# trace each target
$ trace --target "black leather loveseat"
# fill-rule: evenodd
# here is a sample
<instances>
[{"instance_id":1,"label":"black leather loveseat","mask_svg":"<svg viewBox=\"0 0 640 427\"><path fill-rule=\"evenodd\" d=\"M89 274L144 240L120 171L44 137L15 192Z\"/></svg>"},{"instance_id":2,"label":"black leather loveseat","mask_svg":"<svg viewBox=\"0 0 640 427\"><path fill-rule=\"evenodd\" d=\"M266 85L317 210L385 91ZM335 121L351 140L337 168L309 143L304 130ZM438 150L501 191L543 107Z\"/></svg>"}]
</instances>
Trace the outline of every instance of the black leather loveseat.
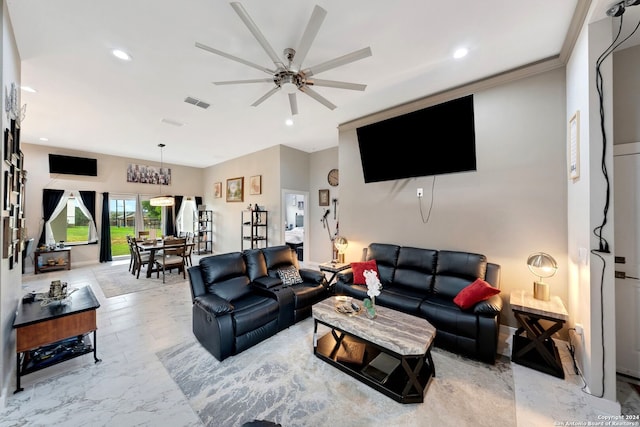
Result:
<instances>
[{"instance_id":1,"label":"black leather loveseat","mask_svg":"<svg viewBox=\"0 0 640 427\"><path fill-rule=\"evenodd\" d=\"M500 265L487 262L485 255L473 253L405 247L389 244L371 243L364 254L365 261L375 260L382 285L381 294L375 298L376 304L391 308L427 319L437 330L435 344L442 348L492 364L496 361L499 326L499 316L502 309L502 299L496 294L465 309L461 309L454 300L460 291L480 279L478 283L487 284L499 289L500 281ZM353 283L354 275L352 269L339 273L334 293L362 299L367 297L367 286Z\"/></svg>"},{"instance_id":2,"label":"black leather loveseat","mask_svg":"<svg viewBox=\"0 0 640 427\"><path fill-rule=\"evenodd\" d=\"M199 259L199 264L188 269L193 305L193 332L202 345L220 361L239 353L303 319L311 314L311 306L329 296L328 286L322 272L299 268L295 252L288 245L215 255Z\"/></svg>"}]
</instances>

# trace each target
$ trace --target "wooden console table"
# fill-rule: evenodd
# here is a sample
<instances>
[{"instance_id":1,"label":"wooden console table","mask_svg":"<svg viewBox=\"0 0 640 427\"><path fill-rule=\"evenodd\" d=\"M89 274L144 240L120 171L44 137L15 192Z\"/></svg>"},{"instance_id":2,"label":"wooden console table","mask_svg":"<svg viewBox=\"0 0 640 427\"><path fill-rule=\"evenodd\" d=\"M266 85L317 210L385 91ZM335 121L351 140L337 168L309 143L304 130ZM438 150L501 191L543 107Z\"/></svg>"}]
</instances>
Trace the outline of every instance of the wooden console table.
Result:
<instances>
[{"instance_id":1,"label":"wooden console table","mask_svg":"<svg viewBox=\"0 0 640 427\"><path fill-rule=\"evenodd\" d=\"M37 249L34 252L34 274L44 273L49 271L70 270L71 264L71 247L65 246L66 247L45 250ZM53 264L49 264L47 260L52 259L56 262ZM39 263L41 257L43 261L41 266ZM61 258L64 263L58 263Z\"/></svg>"},{"instance_id":2,"label":"wooden console table","mask_svg":"<svg viewBox=\"0 0 640 427\"><path fill-rule=\"evenodd\" d=\"M45 306L41 306L41 301L23 302L18 307L13 327L16 331L16 349L17 353L16 388L15 393L24 390L21 386L21 376L28 374L79 356L92 352L96 363L101 360L97 358L96 349L96 311L100 306L90 286L85 286L72 293L66 301L60 302L53 302ZM87 336L93 331L93 346Z\"/></svg>"},{"instance_id":3,"label":"wooden console table","mask_svg":"<svg viewBox=\"0 0 640 427\"><path fill-rule=\"evenodd\" d=\"M564 379L564 371L557 348L552 338L553 334L560 330L568 319L568 313L561 300L558 296L552 296L549 301L538 300L534 298L532 292L522 291L513 291L510 296L510 304L514 314L520 326L516 331L513 337L512 354L512 361L522 365ZM546 326L541 322L545 321Z\"/></svg>"}]
</instances>

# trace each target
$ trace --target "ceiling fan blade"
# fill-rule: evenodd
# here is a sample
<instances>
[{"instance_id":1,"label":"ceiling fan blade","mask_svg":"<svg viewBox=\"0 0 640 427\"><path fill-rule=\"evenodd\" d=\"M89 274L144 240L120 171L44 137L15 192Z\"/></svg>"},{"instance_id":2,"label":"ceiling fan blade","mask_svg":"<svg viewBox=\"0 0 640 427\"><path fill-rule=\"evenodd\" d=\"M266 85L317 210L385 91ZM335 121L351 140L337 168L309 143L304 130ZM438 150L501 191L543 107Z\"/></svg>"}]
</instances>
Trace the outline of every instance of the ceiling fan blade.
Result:
<instances>
[{"instance_id":1,"label":"ceiling fan blade","mask_svg":"<svg viewBox=\"0 0 640 427\"><path fill-rule=\"evenodd\" d=\"M296 93L291 93L289 94L288 94L291 112L292 115L297 115L298 113L298 109L297 102Z\"/></svg>"},{"instance_id":2,"label":"ceiling fan blade","mask_svg":"<svg viewBox=\"0 0 640 427\"><path fill-rule=\"evenodd\" d=\"M327 13L328 12L316 4L309 21L297 48L291 68L295 71L299 70L322 24Z\"/></svg>"},{"instance_id":3,"label":"ceiling fan blade","mask_svg":"<svg viewBox=\"0 0 640 427\"><path fill-rule=\"evenodd\" d=\"M195 46L209 52L226 58L252 67L269 74L274 74L275 71L262 66L229 54L208 46L197 42L196 41Z\"/></svg>"},{"instance_id":4,"label":"ceiling fan blade","mask_svg":"<svg viewBox=\"0 0 640 427\"><path fill-rule=\"evenodd\" d=\"M227 81L223 81L213 82L213 84L218 85L228 85L235 84L256 83L273 83L273 78L265 78L263 79L257 79L241 80Z\"/></svg>"},{"instance_id":5,"label":"ceiling fan blade","mask_svg":"<svg viewBox=\"0 0 640 427\"><path fill-rule=\"evenodd\" d=\"M362 84L358 84L339 81L328 80L320 79L310 79L305 81L306 85L311 85L325 87L331 87L336 88L353 90L364 91L367 85Z\"/></svg>"},{"instance_id":6,"label":"ceiling fan blade","mask_svg":"<svg viewBox=\"0 0 640 427\"><path fill-rule=\"evenodd\" d=\"M301 86L300 90L314 99L324 105L331 110L333 110L338 107L335 105L307 86Z\"/></svg>"},{"instance_id":7,"label":"ceiling fan blade","mask_svg":"<svg viewBox=\"0 0 640 427\"><path fill-rule=\"evenodd\" d=\"M285 68L284 64L259 29L242 5L238 2L231 2L230 4L265 51L267 54L278 68Z\"/></svg>"},{"instance_id":8,"label":"ceiling fan blade","mask_svg":"<svg viewBox=\"0 0 640 427\"><path fill-rule=\"evenodd\" d=\"M371 56L372 54L370 47L367 47L342 56L326 62L308 68L302 71L306 76L310 76L316 74L353 62Z\"/></svg>"},{"instance_id":9,"label":"ceiling fan blade","mask_svg":"<svg viewBox=\"0 0 640 427\"><path fill-rule=\"evenodd\" d=\"M276 86L252 104L250 105L255 107L262 103L264 101L271 96L281 88L277 86Z\"/></svg>"}]
</instances>

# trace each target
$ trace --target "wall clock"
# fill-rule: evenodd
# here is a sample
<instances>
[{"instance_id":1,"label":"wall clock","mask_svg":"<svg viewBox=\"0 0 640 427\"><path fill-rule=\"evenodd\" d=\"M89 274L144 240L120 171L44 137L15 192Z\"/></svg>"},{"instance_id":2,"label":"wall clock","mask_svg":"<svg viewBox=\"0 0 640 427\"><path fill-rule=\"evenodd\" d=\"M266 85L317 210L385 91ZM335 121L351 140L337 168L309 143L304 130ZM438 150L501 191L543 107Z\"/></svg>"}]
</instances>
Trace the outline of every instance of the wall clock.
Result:
<instances>
[{"instance_id":1,"label":"wall clock","mask_svg":"<svg viewBox=\"0 0 640 427\"><path fill-rule=\"evenodd\" d=\"M329 185L334 186L338 186L339 182L339 170L335 168L329 171L327 178Z\"/></svg>"}]
</instances>

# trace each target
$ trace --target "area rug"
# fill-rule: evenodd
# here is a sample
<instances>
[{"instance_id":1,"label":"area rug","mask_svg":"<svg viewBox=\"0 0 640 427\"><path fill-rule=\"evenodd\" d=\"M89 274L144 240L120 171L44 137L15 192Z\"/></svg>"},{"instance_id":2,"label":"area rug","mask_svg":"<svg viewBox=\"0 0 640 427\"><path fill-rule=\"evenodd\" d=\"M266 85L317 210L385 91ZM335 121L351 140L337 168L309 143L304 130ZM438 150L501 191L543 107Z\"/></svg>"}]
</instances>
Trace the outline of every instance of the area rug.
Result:
<instances>
[{"instance_id":1,"label":"area rug","mask_svg":"<svg viewBox=\"0 0 640 427\"><path fill-rule=\"evenodd\" d=\"M104 265L91 269L97 282L107 298L125 294L137 292L185 283L189 278L183 278L183 275L175 270L165 275L165 283L163 283L161 272L158 279L155 272L151 278L146 278L146 271L143 269L140 273L139 279L128 271L128 263L121 263L123 264Z\"/></svg>"},{"instance_id":2,"label":"area rug","mask_svg":"<svg viewBox=\"0 0 640 427\"><path fill-rule=\"evenodd\" d=\"M314 356L312 342L313 320L308 318L242 353L219 362L196 341L177 345L157 354L167 371L185 395L191 406L206 426L240 426L252 420L268 420L288 427L297 426L459 426L464 425L513 427L516 423L513 376L508 359L499 360L494 366L470 360L439 349L432 351L436 374L426 392L423 404L401 404L358 381Z\"/></svg>"}]
</instances>

